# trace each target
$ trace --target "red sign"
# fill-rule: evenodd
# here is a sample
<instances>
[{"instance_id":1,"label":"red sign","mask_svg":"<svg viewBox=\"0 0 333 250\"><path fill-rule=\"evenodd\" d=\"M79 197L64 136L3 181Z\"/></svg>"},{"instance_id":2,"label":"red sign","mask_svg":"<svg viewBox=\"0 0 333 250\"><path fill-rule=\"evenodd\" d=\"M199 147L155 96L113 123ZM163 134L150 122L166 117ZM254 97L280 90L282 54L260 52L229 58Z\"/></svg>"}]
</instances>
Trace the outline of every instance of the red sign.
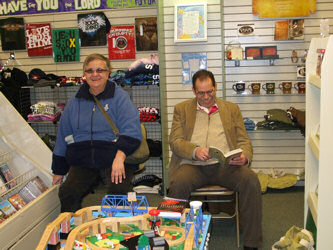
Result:
<instances>
[{"instance_id":1,"label":"red sign","mask_svg":"<svg viewBox=\"0 0 333 250\"><path fill-rule=\"evenodd\" d=\"M129 59L135 59L135 38L134 25L128 25L126 26L111 26L111 28L108 34L108 38L109 58L110 60Z\"/></svg>"},{"instance_id":2,"label":"red sign","mask_svg":"<svg viewBox=\"0 0 333 250\"><path fill-rule=\"evenodd\" d=\"M26 24L26 44L28 55L28 56L32 57L37 56L52 56L52 37L51 26L48 22L43 24Z\"/></svg>"}]
</instances>

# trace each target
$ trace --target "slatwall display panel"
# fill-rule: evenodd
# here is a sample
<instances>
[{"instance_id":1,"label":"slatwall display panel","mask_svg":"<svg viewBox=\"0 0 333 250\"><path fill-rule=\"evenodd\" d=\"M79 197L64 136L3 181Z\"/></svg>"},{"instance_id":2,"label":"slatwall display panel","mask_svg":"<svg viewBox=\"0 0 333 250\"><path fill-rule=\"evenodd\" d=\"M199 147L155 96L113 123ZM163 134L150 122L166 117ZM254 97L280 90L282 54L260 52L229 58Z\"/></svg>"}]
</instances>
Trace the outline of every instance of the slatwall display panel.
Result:
<instances>
[{"instance_id":1,"label":"slatwall display panel","mask_svg":"<svg viewBox=\"0 0 333 250\"><path fill-rule=\"evenodd\" d=\"M191 43L178 45L173 43L174 21L174 5L178 3L190 3L190 1L168 1L163 3L164 18L165 58L166 75L165 80L167 92L168 133L170 133L173 114L173 107L178 103L193 96L191 85L185 86L181 84L181 52L207 52L208 64L208 69L214 73L217 81L218 95L238 104L244 117L248 117L256 122L264 120L267 109L287 109L292 106L301 110L305 110L305 95L296 93L295 89L289 94L282 94L278 88L274 95L266 95L262 89L260 96L252 96L247 90L245 95L237 95L231 86L238 81L245 81L246 87L253 82L258 82L262 84L268 82L275 82L276 88L282 81L290 81L294 84L299 81L296 74L297 65L302 64L300 58L308 47L312 37L318 37L320 33L319 26L321 18L328 18L332 31L333 1L317 0L317 12L308 17L304 17L305 35L304 40L274 41L275 22L288 18L268 18L262 19L252 14L252 0L242 0L238 1L225 0L221 1L207 1L208 11L208 42L199 44ZM254 162L253 166L256 171L266 171L271 167L285 170L289 172L299 173L304 167L304 138L298 130L292 131L261 131L249 131L249 135L253 141L254 149ZM239 41L242 47L249 46L277 46L279 58L273 61L273 65L267 60L240 61L240 66L236 67L234 61L225 60L224 55L225 47L232 41ZM249 37L237 37L237 24L247 24L252 22L255 26L255 36ZM296 49L299 58L298 63L291 63L291 52ZM276 153L280 156L284 153L283 157L272 157Z\"/></svg>"},{"instance_id":2,"label":"slatwall display panel","mask_svg":"<svg viewBox=\"0 0 333 250\"><path fill-rule=\"evenodd\" d=\"M165 85L167 99L165 100L166 106L166 114L167 118L163 120L167 123L167 135L169 135L171 129L173 114L173 109L176 104L188 99L194 97L192 90L192 84L182 84L182 63L181 59L182 53L196 53L198 52L207 54L207 68L214 73L218 90L217 95L221 97L222 95L222 55L221 18L222 16L220 2L219 0L204 1L196 1L196 3L201 2L207 2L207 42L195 43L174 43L174 5L179 4L194 3L188 0L183 1L177 0L170 1L163 1L163 16L161 20L163 23L164 32L162 36L165 42L164 53L165 60L164 64L165 70L165 77L161 83ZM171 156L171 152L169 148L169 159ZM164 140L168 140L168 138L164 138Z\"/></svg>"},{"instance_id":3,"label":"slatwall display panel","mask_svg":"<svg viewBox=\"0 0 333 250\"><path fill-rule=\"evenodd\" d=\"M147 7L143 8L114 9L106 10L80 11L72 12L54 13L30 15L22 15L17 17L23 17L25 23L51 23L51 29L65 29L76 28L78 27L77 20L77 15L84 13L103 11L110 21L111 25L135 25L135 18L150 17L157 16L157 11L156 7ZM9 66L11 67L15 66L26 72L28 74L32 68L41 68L46 74L51 73L61 76L64 75L70 77L82 76L82 64L86 56L92 53L100 53L108 57L108 48L106 44L105 46L80 47L80 62L71 62L55 63L52 57L28 57L26 50L22 50L14 51L16 60L11 61ZM113 70L126 69L137 59L149 57L151 53L157 53L157 51L142 51L136 52L136 59L126 60L112 60L111 65ZM3 65L9 57L9 51L2 51L1 46L0 47L0 60ZM0 17L0 19L9 18L7 17Z\"/></svg>"},{"instance_id":4,"label":"slatwall display panel","mask_svg":"<svg viewBox=\"0 0 333 250\"><path fill-rule=\"evenodd\" d=\"M56 13L29 15L24 15L18 16L24 18L24 23L51 23L51 29L69 29L78 27L77 18L78 14L103 11L112 25L135 25L135 18L152 17L157 16L157 7L143 7L141 8L136 8L83 11ZM26 50L14 51L16 60L10 60L9 67L17 67L28 74L34 68L38 68L42 70L47 74L52 73L59 76L78 77L82 77L82 64L86 56L92 53L101 53L108 58L108 45L102 46L80 47L80 62L69 62L55 63L53 57L28 57ZM31 103L44 100L48 100L60 102L66 102L76 91L77 87L73 87L73 92L71 88L54 88L56 89L45 88L31 89ZM139 87L134 87L139 94L133 93L133 102L138 106L142 106L150 104L159 106L159 87L153 87L146 91L141 91ZM112 71L128 69L130 65L138 59L149 58L151 54L156 54L158 51L136 51L136 58L125 60L111 60ZM57 124L47 123L32 123L31 125L40 136L47 134L55 135L57 130ZM147 170L142 174L155 174L161 177L162 173L162 161L158 157L148 161L145 165ZM148 138L161 140L161 125L157 122L155 123L145 123L147 130ZM2 51L0 45L0 60L3 65L10 56L9 51ZM8 17L0 17L1 20Z\"/></svg>"},{"instance_id":5,"label":"slatwall display panel","mask_svg":"<svg viewBox=\"0 0 333 250\"><path fill-rule=\"evenodd\" d=\"M167 107L172 107L176 104L189 98L193 97L192 88L191 84L182 85L182 74L181 57L182 53L207 53L207 67L214 73L218 83L218 88L221 88L222 71L221 64L221 22L220 1L215 0L209 1L196 1L199 2L207 2L207 42L193 43L174 43L174 6L177 4L193 3L190 1L173 1L163 1L163 9L164 15L162 19L164 23L164 34L163 34L165 45L164 49L165 51L165 57L166 77L165 81L167 92Z\"/></svg>"},{"instance_id":6,"label":"slatwall display panel","mask_svg":"<svg viewBox=\"0 0 333 250\"><path fill-rule=\"evenodd\" d=\"M333 4L326 1L317 1L317 12L307 17L299 17L304 19L304 40L297 40L275 41L274 38L275 22L288 19L288 18L260 18L252 14L252 0L244 0L238 1L224 0L224 49L230 43L237 41L241 44L244 51L247 46L277 46L279 58L274 60L270 66L270 60L244 60L240 61L240 66L236 67L234 61L225 60L225 93L226 99L239 104L243 116L251 119L256 122L264 120L264 116L268 109L281 109L286 110L290 107L295 107L296 109L305 110L305 94L298 94L296 89L292 89L291 94L283 94L278 87L280 83L288 81L294 85L298 82L303 81L297 78L297 65L305 65L300 61L305 49L308 49L311 38L320 35L319 24L321 18L329 18L330 25L333 23L332 14L327 10L333 10ZM257 171L267 172L269 168L279 169L290 173L301 174L304 167L304 138L298 130L294 131L276 131L264 132L259 130L249 132L254 148L254 159L252 167ZM248 88L243 94L236 94L232 87L237 81L244 81L247 89L249 84L256 82L261 83L261 86L267 82L275 82L275 94L266 94L262 88L260 95L252 95ZM255 36L249 37L238 37L237 32L237 24L254 24L255 28ZM299 58L297 63L292 63L291 56L294 49L297 53ZM294 151L297 147L297 153Z\"/></svg>"},{"instance_id":7,"label":"slatwall display panel","mask_svg":"<svg viewBox=\"0 0 333 250\"><path fill-rule=\"evenodd\" d=\"M287 131L270 131L262 130L260 131L249 131L248 133L252 143L254 152L253 158L252 167L256 172L261 172L269 174L272 168L273 169L279 170L283 169L287 173L295 174L300 175L304 174L304 139L299 130ZM294 140L290 140L291 137Z\"/></svg>"}]
</instances>

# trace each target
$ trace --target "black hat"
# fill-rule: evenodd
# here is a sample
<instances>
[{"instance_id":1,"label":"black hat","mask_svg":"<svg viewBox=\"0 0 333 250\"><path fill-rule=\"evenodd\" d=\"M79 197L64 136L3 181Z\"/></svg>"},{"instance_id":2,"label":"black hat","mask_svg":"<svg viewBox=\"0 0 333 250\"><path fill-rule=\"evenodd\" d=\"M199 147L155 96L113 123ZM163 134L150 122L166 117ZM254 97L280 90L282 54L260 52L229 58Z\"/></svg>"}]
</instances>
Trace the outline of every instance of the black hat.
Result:
<instances>
[{"instance_id":1,"label":"black hat","mask_svg":"<svg viewBox=\"0 0 333 250\"><path fill-rule=\"evenodd\" d=\"M27 85L32 85L42 79L45 79L46 75L45 72L40 69L36 68L35 68L31 70L29 74L29 79L27 83L29 84Z\"/></svg>"},{"instance_id":2,"label":"black hat","mask_svg":"<svg viewBox=\"0 0 333 250\"><path fill-rule=\"evenodd\" d=\"M61 77L51 73L49 75L48 73L45 77L45 79L50 80L57 80L58 81Z\"/></svg>"}]
</instances>

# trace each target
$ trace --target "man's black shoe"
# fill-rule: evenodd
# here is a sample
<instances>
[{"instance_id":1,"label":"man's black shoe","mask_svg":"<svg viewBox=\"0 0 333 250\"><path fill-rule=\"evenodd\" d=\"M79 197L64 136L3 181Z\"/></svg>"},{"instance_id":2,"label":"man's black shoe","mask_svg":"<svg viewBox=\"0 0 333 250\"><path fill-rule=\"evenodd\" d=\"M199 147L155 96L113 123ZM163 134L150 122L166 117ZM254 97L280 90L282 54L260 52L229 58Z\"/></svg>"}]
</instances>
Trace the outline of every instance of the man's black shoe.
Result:
<instances>
[{"instance_id":1,"label":"man's black shoe","mask_svg":"<svg viewBox=\"0 0 333 250\"><path fill-rule=\"evenodd\" d=\"M250 247L248 247L244 246L244 250L258 250L258 248Z\"/></svg>"}]
</instances>

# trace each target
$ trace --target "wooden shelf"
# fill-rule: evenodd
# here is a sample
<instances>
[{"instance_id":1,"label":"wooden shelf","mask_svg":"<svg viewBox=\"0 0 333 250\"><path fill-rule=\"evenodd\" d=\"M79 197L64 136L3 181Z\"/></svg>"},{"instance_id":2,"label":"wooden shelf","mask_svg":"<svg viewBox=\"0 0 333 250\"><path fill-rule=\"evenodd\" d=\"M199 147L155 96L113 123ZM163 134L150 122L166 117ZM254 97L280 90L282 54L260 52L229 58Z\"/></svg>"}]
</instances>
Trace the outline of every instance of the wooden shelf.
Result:
<instances>
[{"instance_id":1,"label":"wooden shelf","mask_svg":"<svg viewBox=\"0 0 333 250\"><path fill-rule=\"evenodd\" d=\"M313 192L310 192L307 199L308 205L310 209L312 216L316 226L317 226L317 222L318 208L318 199L317 195Z\"/></svg>"},{"instance_id":2,"label":"wooden shelf","mask_svg":"<svg viewBox=\"0 0 333 250\"><path fill-rule=\"evenodd\" d=\"M321 88L321 78L317 75L310 75L309 79L309 83L318 88Z\"/></svg>"},{"instance_id":3,"label":"wooden shelf","mask_svg":"<svg viewBox=\"0 0 333 250\"><path fill-rule=\"evenodd\" d=\"M319 160L319 142L320 144L319 138L314 135L311 135L309 138L309 139L308 143L311 149L317 160Z\"/></svg>"},{"instance_id":4,"label":"wooden shelf","mask_svg":"<svg viewBox=\"0 0 333 250\"><path fill-rule=\"evenodd\" d=\"M234 61L235 65L235 67L239 67L240 65L240 61L253 61L264 60L269 61L269 65L272 66L274 65L274 61L275 59L279 59L279 56L275 57L277 58L268 58L252 59L246 59L234 60L230 60L226 59L226 61Z\"/></svg>"}]
</instances>

